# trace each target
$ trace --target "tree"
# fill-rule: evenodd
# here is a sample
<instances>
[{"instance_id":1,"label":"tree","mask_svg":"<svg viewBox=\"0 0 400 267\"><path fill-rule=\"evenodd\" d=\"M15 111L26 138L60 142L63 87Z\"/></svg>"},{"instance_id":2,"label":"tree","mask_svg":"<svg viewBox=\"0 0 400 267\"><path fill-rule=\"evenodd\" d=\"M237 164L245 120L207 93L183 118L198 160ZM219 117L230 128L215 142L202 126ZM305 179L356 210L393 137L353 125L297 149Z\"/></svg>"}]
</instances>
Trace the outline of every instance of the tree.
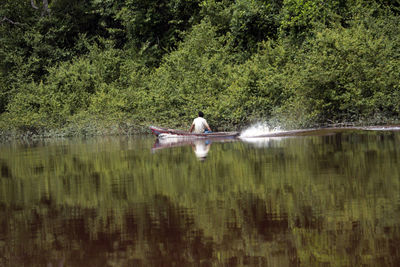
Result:
<instances>
[{"instance_id":1,"label":"tree","mask_svg":"<svg viewBox=\"0 0 400 267\"><path fill-rule=\"evenodd\" d=\"M124 26L127 33L128 45L138 52L144 53L149 58L148 63L153 66L157 66L162 56L176 47L177 42L181 40L181 34L198 21L199 8L199 4L197 0L176 0L172 1L160 0L151 0L147 1L135 0L126 0L116 15L116 18L120 20Z\"/></svg>"},{"instance_id":2,"label":"tree","mask_svg":"<svg viewBox=\"0 0 400 267\"><path fill-rule=\"evenodd\" d=\"M282 38L289 37L296 42L301 42L310 35L315 27L319 25L323 27L330 26L343 23L342 18L346 16L348 7L346 1L340 0L324 1L326 0L284 0L282 10L280 14L281 18L280 27L280 33Z\"/></svg>"},{"instance_id":3,"label":"tree","mask_svg":"<svg viewBox=\"0 0 400 267\"><path fill-rule=\"evenodd\" d=\"M232 40L230 49L232 53L237 54L237 59L241 62L243 62L256 52L258 43L270 39L276 39L279 27L279 16L282 6L281 0L246 0L230 1L224 0L220 1L212 0L208 0L201 2L202 9L201 13L205 20L210 21L213 26L217 28L217 33L222 36L230 36Z\"/></svg>"}]
</instances>

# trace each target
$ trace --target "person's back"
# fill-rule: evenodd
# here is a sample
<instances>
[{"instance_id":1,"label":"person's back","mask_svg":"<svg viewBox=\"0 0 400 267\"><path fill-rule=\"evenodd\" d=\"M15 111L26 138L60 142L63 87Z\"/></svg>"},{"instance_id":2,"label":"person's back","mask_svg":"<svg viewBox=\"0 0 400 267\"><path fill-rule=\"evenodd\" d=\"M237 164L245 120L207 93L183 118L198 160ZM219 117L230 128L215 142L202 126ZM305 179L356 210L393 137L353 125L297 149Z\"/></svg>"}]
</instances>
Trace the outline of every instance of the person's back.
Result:
<instances>
[{"instance_id":1,"label":"person's back","mask_svg":"<svg viewBox=\"0 0 400 267\"><path fill-rule=\"evenodd\" d=\"M208 125L205 119L201 117L197 117L193 122L194 126L193 132L196 133L204 133L207 128Z\"/></svg>"},{"instance_id":2,"label":"person's back","mask_svg":"<svg viewBox=\"0 0 400 267\"><path fill-rule=\"evenodd\" d=\"M199 113L199 117L198 117L195 119L194 120L189 131L189 132L200 133L204 133L206 129L211 132L211 130L206 120L203 118L204 114L200 111Z\"/></svg>"}]
</instances>

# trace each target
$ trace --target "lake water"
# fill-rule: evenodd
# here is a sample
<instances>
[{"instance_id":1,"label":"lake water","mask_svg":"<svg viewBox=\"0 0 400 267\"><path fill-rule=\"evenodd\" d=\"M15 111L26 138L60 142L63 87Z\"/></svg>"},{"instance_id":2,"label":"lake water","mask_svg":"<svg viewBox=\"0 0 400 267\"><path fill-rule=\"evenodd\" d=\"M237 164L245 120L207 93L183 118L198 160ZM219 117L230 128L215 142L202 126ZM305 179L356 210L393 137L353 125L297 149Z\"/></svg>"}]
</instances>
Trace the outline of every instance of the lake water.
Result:
<instances>
[{"instance_id":1,"label":"lake water","mask_svg":"<svg viewBox=\"0 0 400 267\"><path fill-rule=\"evenodd\" d=\"M376 129L372 131L349 130L321 131L288 137L254 138L239 140L184 142L178 143L173 140L158 142L152 136L49 140L34 142L16 142L0 145L0 266L44 266L49 267L74 266L337 266L400 266L400 131L396 129Z\"/></svg>"}]
</instances>

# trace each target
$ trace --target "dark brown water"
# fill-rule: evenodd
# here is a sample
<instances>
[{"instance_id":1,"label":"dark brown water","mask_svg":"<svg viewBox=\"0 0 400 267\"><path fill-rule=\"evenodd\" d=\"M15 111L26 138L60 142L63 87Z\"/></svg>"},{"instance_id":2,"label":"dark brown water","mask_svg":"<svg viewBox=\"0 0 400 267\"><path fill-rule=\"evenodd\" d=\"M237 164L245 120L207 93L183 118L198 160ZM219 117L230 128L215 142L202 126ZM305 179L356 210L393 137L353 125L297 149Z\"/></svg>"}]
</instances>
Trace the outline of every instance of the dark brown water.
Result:
<instances>
[{"instance_id":1,"label":"dark brown water","mask_svg":"<svg viewBox=\"0 0 400 267\"><path fill-rule=\"evenodd\" d=\"M221 142L180 142L166 141L157 143L153 137L98 138L86 140L51 140L42 142L2 144L0 148L0 266L241 266L400 266L400 131L354 131L321 132L322 135L283 137Z\"/></svg>"}]
</instances>

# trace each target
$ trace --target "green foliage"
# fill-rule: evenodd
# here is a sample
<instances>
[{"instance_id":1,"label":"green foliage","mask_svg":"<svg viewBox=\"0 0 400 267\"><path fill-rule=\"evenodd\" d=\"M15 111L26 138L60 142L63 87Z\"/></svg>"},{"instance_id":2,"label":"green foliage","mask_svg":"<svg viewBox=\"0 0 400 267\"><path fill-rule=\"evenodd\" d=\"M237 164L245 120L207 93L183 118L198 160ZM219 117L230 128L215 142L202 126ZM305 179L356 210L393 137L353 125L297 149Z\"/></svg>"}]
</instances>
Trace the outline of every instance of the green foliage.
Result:
<instances>
[{"instance_id":1,"label":"green foliage","mask_svg":"<svg viewBox=\"0 0 400 267\"><path fill-rule=\"evenodd\" d=\"M139 1L135 0L115 1L105 0L79 1L54 0L49 3L50 12L45 12L41 3L36 10L27 2L5 0L0 3L0 100L1 124L20 129L55 129L94 122L136 125L158 124L186 129L198 110L203 110L213 129L227 129L238 128L257 120L275 120L290 127L309 126L341 122L370 123L381 123L398 120L400 113L399 100L399 49L396 45L400 40L398 2L379 0L324 1L320 0L209 0Z\"/></svg>"},{"instance_id":2,"label":"green foliage","mask_svg":"<svg viewBox=\"0 0 400 267\"><path fill-rule=\"evenodd\" d=\"M172 1L160 0L143 1L137 0L126 0L116 14L116 18L120 20L126 30L127 37L129 41L128 46L133 47L148 57L147 63L151 66L156 66L160 62L160 58L167 52L174 48L178 41L180 41L180 35L197 21L199 10L198 1L194 0L176 0Z\"/></svg>"},{"instance_id":3,"label":"green foliage","mask_svg":"<svg viewBox=\"0 0 400 267\"><path fill-rule=\"evenodd\" d=\"M208 23L204 22L192 28L192 32L188 35L178 49L167 56L159 68L152 73L149 78L149 82L147 86L152 89L150 93L151 97L150 107L148 111L152 117L163 124L169 123L176 126L180 124L188 125L199 110L203 110L207 115L212 126L216 124L218 115L216 109L219 105L219 97L223 95L229 81L227 74L229 66L229 58L224 45L225 40L216 36L215 28Z\"/></svg>"},{"instance_id":4,"label":"green foliage","mask_svg":"<svg viewBox=\"0 0 400 267\"><path fill-rule=\"evenodd\" d=\"M346 4L346 1L340 0L327 1L321 0L284 0L281 13L280 12L281 19L279 32L280 31L281 36L290 38L293 42L301 42L310 35L315 26L324 27L334 25L340 23L342 18L347 15L348 5L352 6L351 3Z\"/></svg>"},{"instance_id":5,"label":"green foliage","mask_svg":"<svg viewBox=\"0 0 400 267\"><path fill-rule=\"evenodd\" d=\"M48 72L47 68L61 62L71 60L74 56L88 52L88 47L83 45L82 39L93 40L97 40L101 38L104 31L102 27L98 27L98 17L92 12L92 8L87 1L65 1L59 0L51 2L49 6L51 10L50 16L43 14L38 10L32 8L28 1L21 2L9 1L5 1L0 4L0 19L4 17L10 19L1 21L0 28L0 33L2 37L0 40L0 75L4 81L5 86L1 88L0 112L4 112L8 103L14 95L19 93L26 84L32 81L39 82L46 79Z\"/></svg>"},{"instance_id":6,"label":"green foliage","mask_svg":"<svg viewBox=\"0 0 400 267\"><path fill-rule=\"evenodd\" d=\"M397 15L399 15L400 13L400 1L398 0L381 0L377 2L381 4L384 6L386 6L391 10Z\"/></svg>"},{"instance_id":7,"label":"green foliage","mask_svg":"<svg viewBox=\"0 0 400 267\"><path fill-rule=\"evenodd\" d=\"M246 51L251 55L257 47L257 44L261 41L269 39L267 38L275 39L276 37L278 26L278 15L279 10L272 3L264 1L246 0L235 1L233 8L233 12L230 27L230 31L234 40L234 45L237 49L237 51Z\"/></svg>"},{"instance_id":8,"label":"green foliage","mask_svg":"<svg viewBox=\"0 0 400 267\"><path fill-rule=\"evenodd\" d=\"M26 8L26 4L19 1L18 2L5 0L0 3L0 66L0 113L4 112L9 100L15 92L13 92L13 84L22 85L30 82L26 77L25 59L24 54L28 53L24 43L24 31L27 23L29 23L29 19L33 14L32 10ZM9 20L4 20L5 17Z\"/></svg>"},{"instance_id":9,"label":"green foliage","mask_svg":"<svg viewBox=\"0 0 400 267\"><path fill-rule=\"evenodd\" d=\"M73 116L88 109L96 114L103 114L106 112L117 111L121 102L118 98L114 99L110 108L105 108L105 104L110 98L104 94L118 95L115 91L115 89L108 89L119 77L119 68L122 63L118 50L112 49L101 50L97 46L93 46L88 56L79 58L70 62L63 63L58 66L49 69L49 74L46 82L37 84L33 83L27 88L20 88L20 92L10 103L8 107L9 112L15 116L14 120L17 126L23 125L28 123L29 126L44 126L36 120L31 120L31 124L27 118L25 112L31 112L47 122L51 126L61 127ZM109 114L111 117L116 114Z\"/></svg>"},{"instance_id":10,"label":"green foliage","mask_svg":"<svg viewBox=\"0 0 400 267\"><path fill-rule=\"evenodd\" d=\"M389 118L398 116L398 82L396 77L399 72L399 60L400 50L393 45L400 36L398 18L390 17L380 20L372 20L368 18L356 22L348 29L341 28L327 29L316 33L316 38L308 41L303 50L298 53L296 70L292 78L296 81L294 91L294 97L291 101L299 102L294 108L301 106L305 109L307 116L304 120L314 123L353 121L379 116Z\"/></svg>"},{"instance_id":11,"label":"green foliage","mask_svg":"<svg viewBox=\"0 0 400 267\"><path fill-rule=\"evenodd\" d=\"M284 69L287 64L288 56L283 45L270 42L265 42L260 45L259 52L244 64L237 65L232 72L233 80L228 89L223 101L220 104L219 112L230 118L230 120L233 124L240 125L246 124L252 121L263 120L272 116L273 110L281 105L284 98L284 90L287 74Z\"/></svg>"},{"instance_id":12,"label":"green foliage","mask_svg":"<svg viewBox=\"0 0 400 267\"><path fill-rule=\"evenodd\" d=\"M233 39L230 45L230 53L234 53L239 61L247 60L257 49L258 42L277 38L277 34L279 26L279 13L281 8L280 1L243 0L233 1L221 1L209 0L202 2L202 13L205 19L210 22L216 28L219 35L226 35Z\"/></svg>"},{"instance_id":13,"label":"green foliage","mask_svg":"<svg viewBox=\"0 0 400 267\"><path fill-rule=\"evenodd\" d=\"M22 130L34 130L40 127L46 127L49 122L47 121L41 116L40 111L42 100L38 92L39 90L43 92L43 84L37 85L32 82L32 83L24 85L20 90L13 98L8 107L8 113L6 116L8 123L15 128Z\"/></svg>"}]
</instances>

